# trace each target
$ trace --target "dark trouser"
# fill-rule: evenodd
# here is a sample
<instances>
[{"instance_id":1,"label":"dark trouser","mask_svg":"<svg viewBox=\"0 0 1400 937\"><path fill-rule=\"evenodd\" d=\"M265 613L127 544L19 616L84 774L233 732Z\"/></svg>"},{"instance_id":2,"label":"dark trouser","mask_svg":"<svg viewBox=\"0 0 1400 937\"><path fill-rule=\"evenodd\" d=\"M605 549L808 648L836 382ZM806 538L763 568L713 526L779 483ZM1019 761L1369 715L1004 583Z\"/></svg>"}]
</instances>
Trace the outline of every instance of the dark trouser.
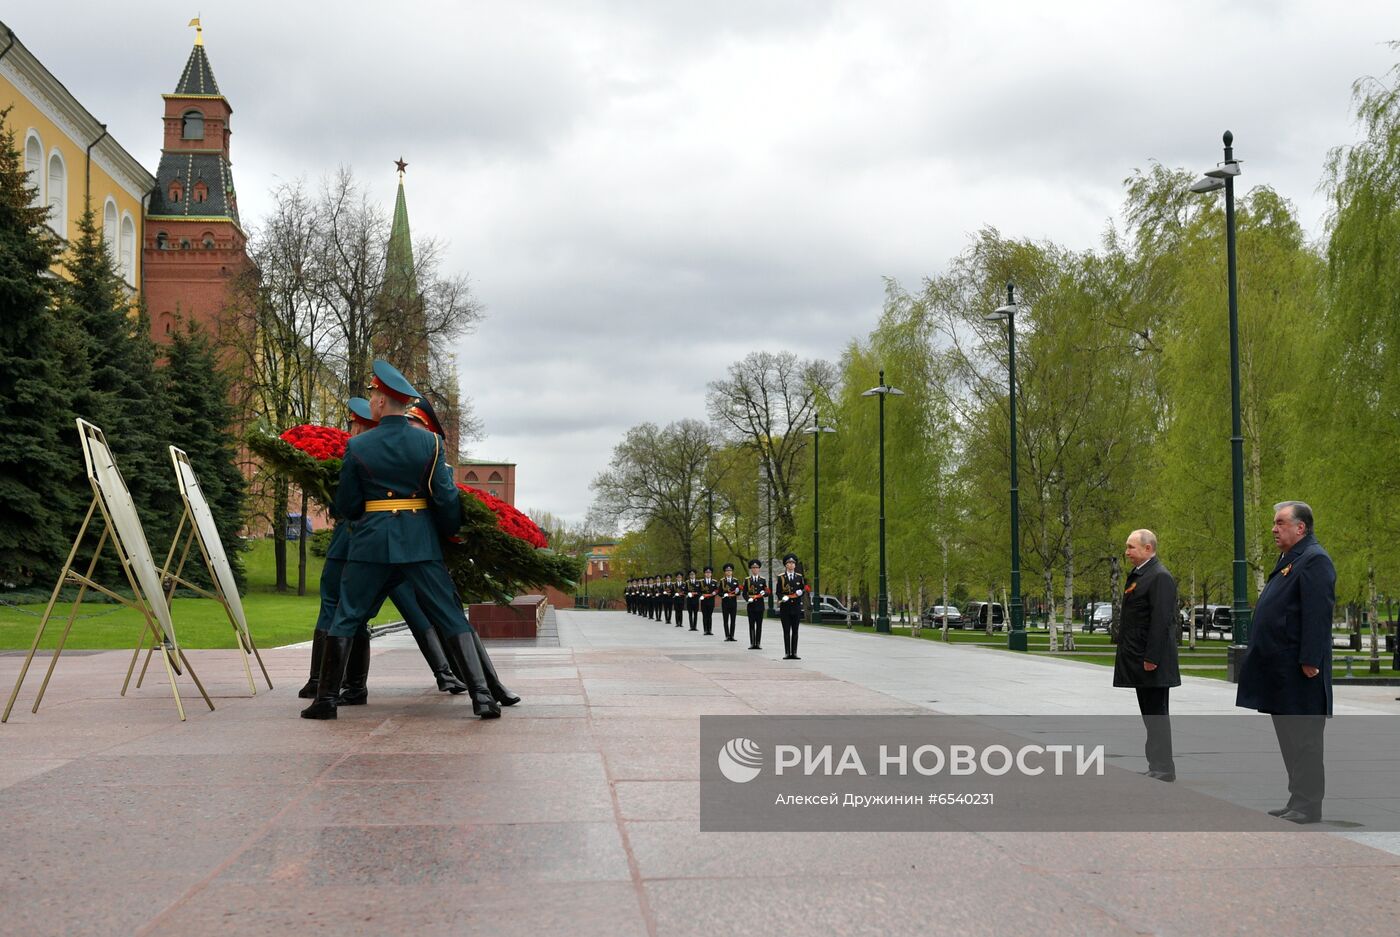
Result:
<instances>
[{"instance_id":1,"label":"dark trouser","mask_svg":"<svg viewBox=\"0 0 1400 937\"><path fill-rule=\"evenodd\" d=\"M765 609L762 600L747 603L747 611L749 624L750 646L755 647L761 646L762 629Z\"/></svg>"},{"instance_id":2,"label":"dark trouser","mask_svg":"<svg viewBox=\"0 0 1400 937\"><path fill-rule=\"evenodd\" d=\"M667 624L671 623L672 617L672 600L668 597L664 597L661 599L664 615L664 619Z\"/></svg>"},{"instance_id":3,"label":"dark trouser","mask_svg":"<svg viewBox=\"0 0 1400 937\"><path fill-rule=\"evenodd\" d=\"M688 613L689 628L693 631L697 630L697 624L699 612L699 601L698 600L687 600L686 608Z\"/></svg>"},{"instance_id":4,"label":"dark trouser","mask_svg":"<svg viewBox=\"0 0 1400 937\"><path fill-rule=\"evenodd\" d=\"M712 635L712 621L715 605L715 600L711 598L703 598L700 604L700 610L703 622L703 633L706 635Z\"/></svg>"},{"instance_id":5,"label":"dark trouser","mask_svg":"<svg viewBox=\"0 0 1400 937\"><path fill-rule=\"evenodd\" d=\"M366 625L386 596L401 581L407 581L412 587L427 619L439 625L449 636L471 631L447 569L441 561L400 564L385 564L348 561L342 579L339 605L329 631L332 636L349 637Z\"/></svg>"},{"instance_id":6,"label":"dark trouser","mask_svg":"<svg viewBox=\"0 0 1400 937\"><path fill-rule=\"evenodd\" d=\"M784 603L780 610L780 616L783 633L785 656L797 656L798 632L801 621L802 611L800 605L796 601Z\"/></svg>"},{"instance_id":7,"label":"dark trouser","mask_svg":"<svg viewBox=\"0 0 1400 937\"><path fill-rule=\"evenodd\" d=\"M721 600L721 607L722 623L725 639L733 640L736 626L737 608L737 599L726 598Z\"/></svg>"},{"instance_id":8,"label":"dark trouser","mask_svg":"<svg viewBox=\"0 0 1400 937\"><path fill-rule=\"evenodd\" d=\"M1313 817L1320 817L1325 790L1324 743L1325 715L1286 715L1272 714L1272 720L1288 776L1289 808Z\"/></svg>"},{"instance_id":9,"label":"dark trouser","mask_svg":"<svg viewBox=\"0 0 1400 937\"><path fill-rule=\"evenodd\" d=\"M1175 775L1172 740L1169 714L1169 687L1137 687L1136 691L1139 707L1147 732L1145 752L1149 770Z\"/></svg>"}]
</instances>

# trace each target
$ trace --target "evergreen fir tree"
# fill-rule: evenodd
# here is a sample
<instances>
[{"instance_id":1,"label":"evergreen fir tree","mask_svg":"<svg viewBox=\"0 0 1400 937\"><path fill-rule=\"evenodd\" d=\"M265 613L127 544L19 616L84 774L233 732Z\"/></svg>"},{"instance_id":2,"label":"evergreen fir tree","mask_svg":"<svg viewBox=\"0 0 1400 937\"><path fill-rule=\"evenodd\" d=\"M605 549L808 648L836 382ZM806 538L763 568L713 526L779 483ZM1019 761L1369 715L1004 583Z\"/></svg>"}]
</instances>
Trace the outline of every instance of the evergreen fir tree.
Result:
<instances>
[{"instance_id":1,"label":"evergreen fir tree","mask_svg":"<svg viewBox=\"0 0 1400 937\"><path fill-rule=\"evenodd\" d=\"M193 321L185 328L175 330L168 351L168 362L163 371L170 416L174 427L172 443L185 451L195 470L218 529L230 565L241 589L244 579L239 533L242 527L246 481L237 464L238 442L234 429L235 411L229 399L230 377L220 369L217 355L205 333Z\"/></svg>"},{"instance_id":2,"label":"evergreen fir tree","mask_svg":"<svg viewBox=\"0 0 1400 937\"><path fill-rule=\"evenodd\" d=\"M64 562L87 502L87 486L75 491L69 483L75 451L66 450L62 433L72 418L68 406L61 324L53 315L53 283L49 272L61 247L46 225L48 209L34 207L36 189L30 184L8 120L9 108L0 110L0 441L0 587L51 582Z\"/></svg>"},{"instance_id":3,"label":"evergreen fir tree","mask_svg":"<svg viewBox=\"0 0 1400 937\"><path fill-rule=\"evenodd\" d=\"M181 510L168 449L172 426L162 382L156 374L156 353L147 318L132 301L98 228L94 213L89 209L79 221L77 238L72 241L65 265L70 279L62 285L62 315L85 341L86 385L75 389L74 399L79 415L103 429L145 528L146 537L157 564L163 560Z\"/></svg>"}]
</instances>

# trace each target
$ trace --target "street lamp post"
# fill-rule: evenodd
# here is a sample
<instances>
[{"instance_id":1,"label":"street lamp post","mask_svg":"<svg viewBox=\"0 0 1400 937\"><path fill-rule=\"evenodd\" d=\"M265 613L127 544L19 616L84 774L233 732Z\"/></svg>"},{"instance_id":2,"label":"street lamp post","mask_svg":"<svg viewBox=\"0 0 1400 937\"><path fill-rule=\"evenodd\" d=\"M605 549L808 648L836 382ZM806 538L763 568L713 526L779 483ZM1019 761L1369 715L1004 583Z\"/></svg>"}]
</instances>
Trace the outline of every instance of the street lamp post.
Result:
<instances>
[{"instance_id":1,"label":"street lamp post","mask_svg":"<svg viewBox=\"0 0 1400 937\"><path fill-rule=\"evenodd\" d=\"M1009 617L1008 646L1009 650L1028 651L1028 646L1020 584L1019 500L1018 463L1016 419L1015 348L1015 314L1018 308L1014 295L1014 283L1007 282L1007 303L983 317L989 321L1006 320L1008 328L1009 372L1010 473L1011 590L1009 598ZM988 607L989 623L993 617L993 609Z\"/></svg>"},{"instance_id":2,"label":"street lamp post","mask_svg":"<svg viewBox=\"0 0 1400 937\"><path fill-rule=\"evenodd\" d=\"M892 631L888 611L888 594L886 548L885 479L885 423L884 412L886 395L903 396L904 392L885 383L885 375L883 369L879 371L879 385L862 393L863 397L878 396L879 400L879 577L877 617L875 623L876 632L888 634Z\"/></svg>"},{"instance_id":3,"label":"street lamp post","mask_svg":"<svg viewBox=\"0 0 1400 937\"><path fill-rule=\"evenodd\" d=\"M811 622L819 625L822 621L820 606L821 602L821 594L819 582L819 535L820 521L819 498L819 441L822 433L834 433L836 429L821 425L819 414L814 414L814 425L802 431L813 436L814 458L814 472L813 503L814 518L812 567L812 587L814 599L811 604Z\"/></svg>"},{"instance_id":4,"label":"street lamp post","mask_svg":"<svg viewBox=\"0 0 1400 937\"><path fill-rule=\"evenodd\" d=\"M1228 130L1223 134L1224 160L1191 186L1191 191L1200 194L1224 189L1227 257L1229 335L1230 350L1232 491L1234 534L1232 640L1227 652L1227 675L1232 682L1238 682L1239 668L1247 648L1252 615L1248 597L1248 570L1245 555L1244 483L1238 312L1236 234L1233 179L1241 173L1240 161L1233 154L1233 134Z\"/></svg>"},{"instance_id":5,"label":"street lamp post","mask_svg":"<svg viewBox=\"0 0 1400 937\"><path fill-rule=\"evenodd\" d=\"M707 505L707 526L708 540L707 565L713 570L713 537L714 529L713 506L713 493L712 489L706 489Z\"/></svg>"}]
</instances>

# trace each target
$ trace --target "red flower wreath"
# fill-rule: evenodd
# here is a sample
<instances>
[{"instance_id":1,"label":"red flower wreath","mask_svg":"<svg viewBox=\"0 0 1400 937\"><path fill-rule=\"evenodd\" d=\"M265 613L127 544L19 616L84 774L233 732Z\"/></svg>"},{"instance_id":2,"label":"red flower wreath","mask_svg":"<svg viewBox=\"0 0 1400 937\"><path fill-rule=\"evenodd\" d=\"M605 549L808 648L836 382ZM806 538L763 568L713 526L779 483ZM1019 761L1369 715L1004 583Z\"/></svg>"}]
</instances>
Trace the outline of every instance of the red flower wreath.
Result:
<instances>
[{"instance_id":1,"label":"red flower wreath","mask_svg":"<svg viewBox=\"0 0 1400 937\"><path fill-rule=\"evenodd\" d=\"M291 428L280 434L280 438L287 443L321 461L344 458L349 434L345 431L337 428L310 424L303 424Z\"/></svg>"},{"instance_id":2,"label":"red flower wreath","mask_svg":"<svg viewBox=\"0 0 1400 937\"><path fill-rule=\"evenodd\" d=\"M496 515L499 529L538 548L548 548L548 540L542 530L526 515L507 503L485 491L462 484L457 484L459 489L472 495L493 511Z\"/></svg>"}]
</instances>

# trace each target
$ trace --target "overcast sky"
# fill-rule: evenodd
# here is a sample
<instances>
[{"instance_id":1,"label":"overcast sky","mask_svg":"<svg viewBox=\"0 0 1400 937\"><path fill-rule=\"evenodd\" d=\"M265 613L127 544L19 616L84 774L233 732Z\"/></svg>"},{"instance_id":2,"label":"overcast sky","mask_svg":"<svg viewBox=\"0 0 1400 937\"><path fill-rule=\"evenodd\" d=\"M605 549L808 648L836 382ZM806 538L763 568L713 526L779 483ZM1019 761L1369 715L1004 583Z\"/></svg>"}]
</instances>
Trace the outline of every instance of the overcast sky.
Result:
<instances>
[{"instance_id":1,"label":"overcast sky","mask_svg":"<svg viewBox=\"0 0 1400 937\"><path fill-rule=\"evenodd\" d=\"M941 270L979 227L1092 248L1119 207L1123 177L1151 162L1205 169L1220 159L1220 132L1233 129L1247 184L1270 184L1294 201L1313 236L1321 236L1325 207L1317 189L1326 150L1352 140L1350 84L1400 61L1385 43L1400 36L1395 2L1184 2L1174 4L737 0L301 4L248 1L203 8L207 54L233 110L232 164L245 225L257 227L277 179L317 178L347 163L391 211L399 154L409 162L406 191L414 234L448 241L449 270L468 275L488 317L460 346L460 378L489 434L471 454L519 462L517 504L581 520L591 501L589 483L629 425L704 416L705 385L754 345L835 359L847 342L875 325L887 275L911 285ZM161 93L173 90L194 38L185 24L201 5L53 1L9 6L3 17L21 39L151 172L159 163Z\"/></svg>"}]
</instances>

